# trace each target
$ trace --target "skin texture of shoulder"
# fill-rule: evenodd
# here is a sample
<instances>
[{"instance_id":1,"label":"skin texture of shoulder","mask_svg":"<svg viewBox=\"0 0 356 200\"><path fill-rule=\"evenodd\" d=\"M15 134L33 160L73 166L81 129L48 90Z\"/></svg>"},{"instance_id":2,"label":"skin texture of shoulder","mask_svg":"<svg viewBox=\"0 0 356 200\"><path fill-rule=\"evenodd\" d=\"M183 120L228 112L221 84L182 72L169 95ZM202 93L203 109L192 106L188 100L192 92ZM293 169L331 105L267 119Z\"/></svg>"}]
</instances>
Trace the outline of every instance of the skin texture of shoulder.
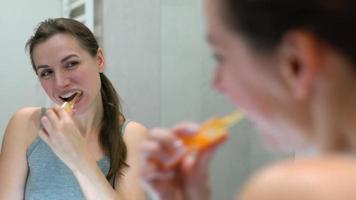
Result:
<instances>
[{"instance_id":1,"label":"skin texture of shoulder","mask_svg":"<svg viewBox=\"0 0 356 200\"><path fill-rule=\"evenodd\" d=\"M115 182L115 187L119 194L122 199L129 199L134 196L137 199L145 199L145 194L141 185L140 178L140 171L141 173L140 167L143 165L141 164L140 147L141 143L147 138L148 132L146 128L142 125L136 122L130 121L127 125L125 129L124 136L124 140L127 146L128 153L127 156L127 164L130 166L124 172L124 176L116 176L117 178Z\"/></svg>"},{"instance_id":2,"label":"skin texture of shoulder","mask_svg":"<svg viewBox=\"0 0 356 200\"><path fill-rule=\"evenodd\" d=\"M239 200L280 200L284 199L293 200L340 200L338 199L349 200L356 199L356 191L354 188L356 184L356 159L342 155L333 155L331 156L324 156L320 158L313 158L282 162L267 168L256 174L249 182L241 193Z\"/></svg>"},{"instance_id":3,"label":"skin texture of shoulder","mask_svg":"<svg viewBox=\"0 0 356 200\"><path fill-rule=\"evenodd\" d=\"M18 129L19 134L23 134L25 136L23 136L25 140L26 149L32 144L33 140L37 137L38 131L40 127L41 109L40 107L29 107L21 109L14 114L14 124Z\"/></svg>"},{"instance_id":4,"label":"skin texture of shoulder","mask_svg":"<svg viewBox=\"0 0 356 200\"><path fill-rule=\"evenodd\" d=\"M0 157L0 199L23 199L24 187L27 175L28 170L26 153L28 148L37 135L38 129L39 131L40 108L23 108L15 113L10 120L5 131Z\"/></svg>"}]
</instances>

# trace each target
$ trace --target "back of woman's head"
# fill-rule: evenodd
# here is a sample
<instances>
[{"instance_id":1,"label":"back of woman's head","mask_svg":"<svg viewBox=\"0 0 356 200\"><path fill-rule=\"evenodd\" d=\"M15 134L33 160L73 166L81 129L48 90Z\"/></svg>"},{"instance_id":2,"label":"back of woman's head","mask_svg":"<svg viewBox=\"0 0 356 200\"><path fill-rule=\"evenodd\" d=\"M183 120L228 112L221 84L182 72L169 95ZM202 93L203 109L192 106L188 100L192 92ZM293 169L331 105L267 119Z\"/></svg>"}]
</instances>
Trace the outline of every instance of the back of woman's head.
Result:
<instances>
[{"instance_id":1,"label":"back of woman's head","mask_svg":"<svg viewBox=\"0 0 356 200\"><path fill-rule=\"evenodd\" d=\"M76 38L79 43L90 55L95 56L99 47L98 43L93 34L85 25L75 20L66 18L56 18L52 19L48 19L40 23L36 29L34 35L30 38L26 44L30 54L32 66L36 72L33 59L33 50L38 44L43 42L47 40L54 35L60 33L64 34L68 34Z\"/></svg>"},{"instance_id":2,"label":"back of woman's head","mask_svg":"<svg viewBox=\"0 0 356 200\"><path fill-rule=\"evenodd\" d=\"M269 50L277 46L280 41L287 32L291 30L305 30L314 33L318 38L336 48L356 63L356 0L222 0L222 16L227 26L234 31L243 35L256 49Z\"/></svg>"}]
</instances>

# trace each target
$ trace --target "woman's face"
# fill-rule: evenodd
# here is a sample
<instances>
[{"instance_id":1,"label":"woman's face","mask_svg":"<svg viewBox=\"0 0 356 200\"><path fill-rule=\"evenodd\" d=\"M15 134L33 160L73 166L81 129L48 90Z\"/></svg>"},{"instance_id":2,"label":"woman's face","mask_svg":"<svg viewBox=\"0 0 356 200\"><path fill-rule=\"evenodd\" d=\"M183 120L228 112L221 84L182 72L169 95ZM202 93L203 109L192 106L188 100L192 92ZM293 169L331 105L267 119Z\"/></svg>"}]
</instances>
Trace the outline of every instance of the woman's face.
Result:
<instances>
[{"instance_id":1,"label":"woman's face","mask_svg":"<svg viewBox=\"0 0 356 200\"><path fill-rule=\"evenodd\" d=\"M83 48L80 45L76 38L68 34L59 33L54 35L45 41L36 45L33 51L33 59L38 77L42 86L49 97L54 103L61 105L69 97L78 92L82 93L75 105L73 109L73 113L78 114L83 113L95 103L101 100L100 91L101 85L99 72L102 72L104 68L104 60L101 50L97 55L93 57Z\"/></svg>"},{"instance_id":2,"label":"woman's face","mask_svg":"<svg viewBox=\"0 0 356 200\"><path fill-rule=\"evenodd\" d=\"M245 40L225 27L218 14L219 8L218 4L220 0L206 0L206 10L208 25L207 29L209 42L214 50L217 61L213 86L222 93L230 98L233 103L240 109L245 112L257 127L266 143L274 148L283 149L292 145L287 142L293 141L293 145L299 144L300 138L290 123L290 117L288 111L292 105L286 89L286 85L281 77L278 56L272 52L267 54L257 53L247 44Z\"/></svg>"}]
</instances>

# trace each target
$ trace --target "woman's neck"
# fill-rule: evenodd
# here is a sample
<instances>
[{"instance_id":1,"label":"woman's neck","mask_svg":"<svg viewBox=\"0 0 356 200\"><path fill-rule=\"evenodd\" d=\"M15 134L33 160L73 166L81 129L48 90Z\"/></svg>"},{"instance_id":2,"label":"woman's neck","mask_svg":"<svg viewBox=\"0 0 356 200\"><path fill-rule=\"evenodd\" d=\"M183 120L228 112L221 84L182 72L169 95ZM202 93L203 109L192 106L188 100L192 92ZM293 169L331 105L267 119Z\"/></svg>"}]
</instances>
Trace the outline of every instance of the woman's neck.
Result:
<instances>
[{"instance_id":1,"label":"woman's neck","mask_svg":"<svg viewBox=\"0 0 356 200\"><path fill-rule=\"evenodd\" d=\"M329 120L329 123L325 127L322 134L324 138L320 139L320 146L322 151L327 153L330 152L341 152L345 153L350 152L356 152L356 97L354 103L355 104L346 103L347 108L341 109L342 114L334 115L339 117L333 120Z\"/></svg>"},{"instance_id":2,"label":"woman's neck","mask_svg":"<svg viewBox=\"0 0 356 200\"><path fill-rule=\"evenodd\" d=\"M102 96L98 95L97 99L92 107L84 113L76 117L74 117L74 120L78 128L84 137L97 137L100 131L101 124L101 120L103 115L103 109L101 97Z\"/></svg>"}]
</instances>

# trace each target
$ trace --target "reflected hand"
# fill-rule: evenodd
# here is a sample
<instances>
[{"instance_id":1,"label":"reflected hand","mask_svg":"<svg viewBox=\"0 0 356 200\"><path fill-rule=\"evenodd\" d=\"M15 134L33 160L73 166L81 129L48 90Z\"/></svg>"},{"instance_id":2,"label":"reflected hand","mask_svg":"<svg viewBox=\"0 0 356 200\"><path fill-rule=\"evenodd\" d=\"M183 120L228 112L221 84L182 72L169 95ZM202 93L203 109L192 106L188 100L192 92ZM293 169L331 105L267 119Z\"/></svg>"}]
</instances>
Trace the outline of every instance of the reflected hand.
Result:
<instances>
[{"instance_id":1,"label":"reflected hand","mask_svg":"<svg viewBox=\"0 0 356 200\"><path fill-rule=\"evenodd\" d=\"M209 172L209 164L214 152L223 141L220 142L213 145L201 152L191 152L187 150L180 139L181 136L186 135L191 135L196 133L199 127L198 125L190 123L181 123L171 130L163 129L152 129L149 133L149 138L143 144L141 149L144 159L144 165L142 174L144 181L146 187L153 190L160 199L180 200L201 199L205 200L210 199Z\"/></svg>"}]
</instances>

